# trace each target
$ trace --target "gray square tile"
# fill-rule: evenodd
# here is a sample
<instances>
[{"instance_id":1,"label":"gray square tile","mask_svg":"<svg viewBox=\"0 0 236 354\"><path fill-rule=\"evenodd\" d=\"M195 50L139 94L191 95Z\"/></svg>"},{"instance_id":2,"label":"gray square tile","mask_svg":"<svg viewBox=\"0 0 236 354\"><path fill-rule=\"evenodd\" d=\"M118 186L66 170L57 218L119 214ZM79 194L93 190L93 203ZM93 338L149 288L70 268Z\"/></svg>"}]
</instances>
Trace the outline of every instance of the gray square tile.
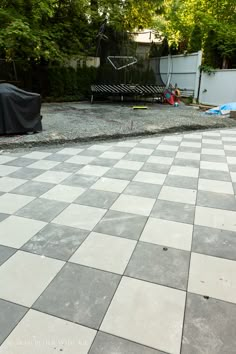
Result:
<instances>
[{"instance_id":1,"label":"gray square tile","mask_svg":"<svg viewBox=\"0 0 236 354\"><path fill-rule=\"evenodd\" d=\"M192 294L188 294L183 336L183 341L181 354L207 354L211 353L218 354L234 354L236 346L236 338L235 334L236 322L236 305L213 299L205 299L204 297Z\"/></svg>"},{"instance_id":2,"label":"gray square tile","mask_svg":"<svg viewBox=\"0 0 236 354\"><path fill-rule=\"evenodd\" d=\"M29 181L27 182L21 186L18 187L12 191L12 193L17 194L19 194L31 196L38 197L40 196L49 190L54 187L54 184L47 183L41 182L31 181Z\"/></svg>"},{"instance_id":3,"label":"gray square tile","mask_svg":"<svg viewBox=\"0 0 236 354\"><path fill-rule=\"evenodd\" d=\"M1 265L8 259L16 252L16 249L0 245L0 265Z\"/></svg>"},{"instance_id":4,"label":"gray square tile","mask_svg":"<svg viewBox=\"0 0 236 354\"><path fill-rule=\"evenodd\" d=\"M178 151L180 152L193 153L201 153L201 144L199 143L195 143L198 145L195 145L200 147L188 146L187 147L185 141L183 144L182 142L182 146L181 144ZM189 144L192 145L192 143ZM183 145L184 144L186 145Z\"/></svg>"},{"instance_id":5,"label":"gray square tile","mask_svg":"<svg viewBox=\"0 0 236 354\"><path fill-rule=\"evenodd\" d=\"M78 154L81 154L85 156L90 156L97 157L101 155L102 153L102 151L98 150L91 150L87 149L85 150L81 153Z\"/></svg>"},{"instance_id":6,"label":"gray square tile","mask_svg":"<svg viewBox=\"0 0 236 354\"><path fill-rule=\"evenodd\" d=\"M94 328L98 328L100 325L120 280L120 276L110 273L74 264L68 263L64 267L39 298L33 306L36 309L70 321Z\"/></svg>"},{"instance_id":7,"label":"gray square tile","mask_svg":"<svg viewBox=\"0 0 236 354\"><path fill-rule=\"evenodd\" d=\"M7 162L6 164L10 166L23 167L25 167L33 163L38 160L26 158L23 157L19 157L21 158L15 159L12 161Z\"/></svg>"},{"instance_id":8,"label":"gray square tile","mask_svg":"<svg viewBox=\"0 0 236 354\"><path fill-rule=\"evenodd\" d=\"M123 157L123 160L134 161L142 162L146 162L149 156L147 155L138 155L131 153L129 153Z\"/></svg>"},{"instance_id":9,"label":"gray square tile","mask_svg":"<svg viewBox=\"0 0 236 354\"><path fill-rule=\"evenodd\" d=\"M1 327L0 336L0 346L2 343L8 336L23 317L27 311L27 308L26 308L22 306L11 303L0 299L0 329Z\"/></svg>"},{"instance_id":10,"label":"gray square tile","mask_svg":"<svg viewBox=\"0 0 236 354\"><path fill-rule=\"evenodd\" d=\"M221 171L217 171L205 169L200 169L199 177L202 178L218 180L225 181L231 181L230 173L229 172Z\"/></svg>"},{"instance_id":11,"label":"gray square tile","mask_svg":"<svg viewBox=\"0 0 236 354\"><path fill-rule=\"evenodd\" d=\"M200 161L196 160L192 160L176 158L175 159L173 163L173 166L181 166L188 167L199 168L200 164Z\"/></svg>"},{"instance_id":12,"label":"gray square tile","mask_svg":"<svg viewBox=\"0 0 236 354\"><path fill-rule=\"evenodd\" d=\"M158 173L166 174L168 173L170 169L170 165L158 164L149 163L145 163L143 167L142 166L141 171L151 172Z\"/></svg>"},{"instance_id":13,"label":"gray square tile","mask_svg":"<svg viewBox=\"0 0 236 354\"><path fill-rule=\"evenodd\" d=\"M98 332L96 337L89 352L89 354L141 354L163 354L165 353L136 343L135 343L128 340L111 335L102 332Z\"/></svg>"},{"instance_id":14,"label":"gray square tile","mask_svg":"<svg viewBox=\"0 0 236 354\"><path fill-rule=\"evenodd\" d=\"M168 175L165 180L164 186L165 185L173 187L182 188L193 189L197 189L198 185L198 179L193 177L180 176L174 175Z\"/></svg>"},{"instance_id":15,"label":"gray square tile","mask_svg":"<svg viewBox=\"0 0 236 354\"><path fill-rule=\"evenodd\" d=\"M53 168L52 167L52 171L60 171L70 173L74 173L78 171L80 171L78 170L84 166L84 165L73 164L71 163L63 162L61 163ZM63 156L65 155L61 155L59 156Z\"/></svg>"},{"instance_id":16,"label":"gray square tile","mask_svg":"<svg viewBox=\"0 0 236 354\"><path fill-rule=\"evenodd\" d=\"M182 203L170 202L168 201L158 200L155 204L151 213L151 216L162 219L186 223L193 224L195 211L195 207L191 205Z\"/></svg>"},{"instance_id":17,"label":"gray square tile","mask_svg":"<svg viewBox=\"0 0 236 354\"><path fill-rule=\"evenodd\" d=\"M1 213L0 214L0 222L1 222L7 218L8 216L9 218L9 214ZM0 195L2 195L1 193Z\"/></svg>"},{"instance_id":18,"label":"gray square tile","mask_svg":"<svg viewBox=\"0 0 236 354\"><path fill-rule=\"evenodd\" d=\"M54 153L44 159L47 160L61 162L62 162L70 158L71 156L69 155Z\"/></svg>"},{"instance_id":19,"label":"gray square tile","mask_svg":"<svg viewBox=\"0 0 236 354\"><path fill-rule=\"evenodd\" d=\"M78 229L60 225L53 224L49 224L44 228L26 243L22 248L23 250L48 257L56 258L62 260L67 261L88 235L88 231Z\"/></svg>"},{"instance_id":20,"label":"gray square tile","mask_svg":"<svg viewBox=\"0 0 236 354\"><path fill-rule=\"evenodd\" d=\"M197 226L194 226L192 249L195 252L217 257L223 257L221 258L236 260L236 232L227 231L213 228Z\"/></svg>"},{"instance_id":21,"label":"gray square tile","mask_svg":"<svg viewBox=\"0 0 236 354\"><path fill-rule=\"evenodd\" d=\"M216 208L236 211L236 199L234 195L225 194L221 193L217 193L204 191L199 190L198 192L197 199L197 205L199 206Z\"/></svg>"},{"instance_id":22,"label":"gray square tile","mask_svg":"<svg viewBox=\"0 0 236 354\"><path fill-rule=\"evenodd\" d=\"M224 156L213 155L201 154L201 161L214 162L220 162L227 163L226 157Z\"/></svg>"},{"instance_id":23,"label":"gray square tile","mask_svg":"<svg viewBox=\"0 0 236 354\"><path fill-rule=\"evenodd\" d=\"M99 178L99 177L92 176L78 175L72 175L62 182L62 184L72 186L88 188L94 184Z\"/></svg>"},{"instance_id":24,"label":"gray square tile","mask_svg":"<svg viewBox=\"0 0 236 354\"><path fill-rule=\"evenodd\" d=\"M33 219L38 220L49 222L55 218L61 211L65 209L68 204L63 202L56 201L44 199L36 199L20 210L18 211L17 215L20 216Z\"/></svg>"},{"instance_id":25,"label":"gray square tile","mask_svg":"<svg viewBox=\"0 0 236 354\"><path fill-rule=\"evenodd\" d=\"M119 179L128 180L132 180L136 174L137 172L138 171L127 170L129 169L117 168L113 168L106 172L107 173L103 176L106 177Z\"/></svg>"},{"instance_id":26,"label":"gray square tile","mask_svg":"<svg viewBox=\"0 0 236 354\"><path fill-rule=\"evenodd\" d=\"M29 180L39 176L40 175L45 171L38 169L31 168L25 167L24 167L13 173L9 176L16 178L24 179Z\"/></svg>"},{"instance_id":27,"label":"gray square tile","mask_svg":"<svg viewBox=\"0 0 236 354\"><path fill-rule=\"evenodd\" d=\"M167 287L131 278L123 277L121 281L106 315L101 326L102 331L160 350L162 350L168 353L179 354L180 350L185 302L185 292ZM137 300L139 305L137 307Z\"/></svg>"},{"instance_id":28,"label":"gray square tile","mask_svg":"<svg viewBox=\"0 0 236 354\"><path fill-rule=\"evenodd\" d=\"M137 215L124 213L110 210L101 220L95 228L94 231L101 233L127 238L135 240L138 240L144 227L146 223L147 219L146 217Z\"/></svg>"},{"instance_id":29,"label":"gray square tile","mask_svg":"<svg viewBox=\"0 0 236 354\"><path fill-rule=\"evenodd\" d=\"M125 273L125 275L132 277L166 286L168 286L182 290L186 290L187 284L190 253L182 250L167 248L157 245L141 242L139 242L131 258Z\"/></svg>"},{"instance_id":30,"label":"gray square tile","mask_svg":"<svg viewBox=\"0 0 236 354\"><path fill-rule=\"evenodd\" d=\"M161 187L160 185L148 184L140 182L131 182L127 187L124 192L124 194L126 194L143 197L150 198L157 198L161 189Z\"/></svg>"},{"instance_id":31,"label":"gray square tile","mask_svg":"<svg viewBox=\"0 0 236 354\"><path fill-rule=\"evenodd\" d=\"M92 161L91 160L90 165L96 165L108 167L112 167L117 163L117 159L113 159L103 158L98 157L96 158Z\"/></svg>"},{"instance_id":32,"label":"gray square tile","mask_svg":"<svg viewBox=\"0 0 236 354\"><path fill-rule=\"evenodd\" d=\"M97 190L89 189L80 196L74 201L74 203L81 204L94 207L109 209L118 197L119 193L110 192Z\"/></svg>"},{"instance_id":33,"label":"gray square tile","mask_svg":"<svg viewBox=\"0 0 236 354\"><path fill-rule=\"evenodd\" d=\"M152 155L156 156L175 157L176 155L176 151L172 151L158 150L154 150L153 154Z\"/></svg>"}]
</instances>

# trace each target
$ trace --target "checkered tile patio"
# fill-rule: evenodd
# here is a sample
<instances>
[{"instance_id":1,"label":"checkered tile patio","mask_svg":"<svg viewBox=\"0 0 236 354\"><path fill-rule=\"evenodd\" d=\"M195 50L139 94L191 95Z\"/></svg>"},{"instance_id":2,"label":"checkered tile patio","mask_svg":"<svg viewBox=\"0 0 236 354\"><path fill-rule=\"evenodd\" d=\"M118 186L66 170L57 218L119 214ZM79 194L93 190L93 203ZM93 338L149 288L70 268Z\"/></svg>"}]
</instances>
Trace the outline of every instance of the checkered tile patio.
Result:
<instances>
[{"instance_id":1,"label":"checkered tile patio","mask_svg":"<svg viewBox=\"0 0 236 354\"><path fill-rule=\"evenodd\" d=\"M0 354L162 354L236 354L236 130L220 130L95 144L32 150L21 152L1 153L0 160Z\"/></svg>"}]
</instances>

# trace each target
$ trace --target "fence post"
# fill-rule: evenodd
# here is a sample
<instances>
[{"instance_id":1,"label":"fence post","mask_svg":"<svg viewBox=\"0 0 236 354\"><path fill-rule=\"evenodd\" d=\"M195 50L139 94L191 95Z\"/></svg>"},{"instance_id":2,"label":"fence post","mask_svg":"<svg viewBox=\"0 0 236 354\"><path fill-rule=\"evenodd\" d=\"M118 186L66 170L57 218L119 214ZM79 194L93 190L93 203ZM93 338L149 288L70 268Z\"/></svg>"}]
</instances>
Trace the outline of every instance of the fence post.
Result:
<instances>
[{"instance_id":1,"label":"fence post","mask_svg":"<svg viewBox=\"0 0 236 354\"><path fill-rule=\"evenodd\" d=\"M199 68L202 62L202 51L200 51L202 50L198 51L197 61L196 72L195 82L194 93L194 101L196 102L198 98L200 87L199 88L200 84L200 77L201 73L200 72L200 68Z\"/></svg>"}]
</instances>

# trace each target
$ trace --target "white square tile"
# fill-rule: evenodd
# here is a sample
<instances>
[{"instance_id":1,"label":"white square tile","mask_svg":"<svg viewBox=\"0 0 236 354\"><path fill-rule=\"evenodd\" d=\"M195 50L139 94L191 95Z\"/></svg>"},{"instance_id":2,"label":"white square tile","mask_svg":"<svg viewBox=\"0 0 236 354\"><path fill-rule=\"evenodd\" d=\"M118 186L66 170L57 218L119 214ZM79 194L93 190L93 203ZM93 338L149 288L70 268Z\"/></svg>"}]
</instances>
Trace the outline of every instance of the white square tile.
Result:
<instances>
[{"instance_id":1,"label":"white square tile","mask_svg":"<svg viewBox=\"0 0 236 354\"><path fill-rule=\"evenodd\" d=\"M39 160L33 163L26 167L32 168L45 170L49 170L54 167L58 165L59 163L60 165L60 162L45 160Z\"/></svg>"},{"instance_id":2,"label":"white square tile","mask_svg":"<svg viewBox=\"0 0 236 354\"><path fill-rule=\"evenodd\" d=\"M234 195L234 192L233 187L231 182L219 181L218 180L202 179L200 178L199 180L198 189L204 191L214 192L219 193L231 194Z\"/></svg>"},{"instance_id":3,"label":"white square tile","mask_svg":"<svg viewBox=\"0 0 236 354\"><path fill-rule=\"evenodd\" d=\"M223 129L225 130L221 130L220 133L223 135L236 135L236 133L235 129L231 129L227 130Z\"/></svg>"},{"instance_id":4,"label":"white square tile","mask_svg":"<svg viewBox=\"0 0 236 354\"><path fill-rule=\"evenodd\" d=\"M212 137L210 136L216 137L220 137L221 136L220 133L210 132L203 132L203 136L208 136Z\"/></svg>"},{"instance_id":5,"label":"white square tile","mask_svg":"<svg viewBox=\"0 0 236 354\"><path fill-rule=\"evenodd\" d=\"M156 150L167 151L177 152L179 147L180 146L176 146L164 144L160 144L156 149Z\"/></svg>"},{"instance_id":6,"label":"white square tile","mask_svg":"<svg viewBox=\"0 0 236 354\"><path fill-rule=\"evenodd\" d=\"M128 141L121 141L123 142L119 142L117 145L117 146L124 147L129 147L131 148L136 146L137 144L137 142L134 142L130 141L132 142Z\"/></svg>"},{"instance_id":7,"label":"white square tile","mask_svg":"<svg viewBox=\"0 0 236 354\"><path fill-rule=\"evenodd\" d=\"M0 244L5 246L17 248L21 248L26 242L42 229L46 224L45 222L20 217L12 215L0 223Z\"/></svg>"},{"instance_id":8,"label":"white square tile","mask_svg":"<svg viewBox=\"0 0 236 354\"><path fill-rule=\"evenodd\" d=\"M207 296L225 301L236 303L236 263L235 261L204 255L202 254L192 253L191 257L190 268L189 280L188 287L188 291L194 293Z\"/></svg>"},{"instance_id":9,"label":"white square tile","mask_svg":"<svg viewBox=\"0 0 236 354\"><path fill-rule=\"evenodd\" d=\"M144 163L143 162L133 161L124 160L120 160L120 161L116 163L114 167L116 168L120 168L125 169L136 171L136 170L140 170Z\"/></svg>"},{"instance_id":10,"label":"white square tile","mask_svg":"<svg viewBox=\"0 0 236 354\"><path fill-rule=\"evenodd\" d=\"M163 138L163 141L168 141L181 142L183 138L182 136L167 136Z\"/></svg>"},{"instance_id":11,"label":"white square tile","mask_svg":"<svg viewBox=\"0 0 236 354\"><path fill-rule=\"evenodd\" d=\"M177 152L176 157L177 158L181 159L185 159L197 161L200 161L200 154L198 153L193 153L181 152Z\"/></svg>"},{"instance_id":12,"label":"white square tile","mask_svg":"<svg viewBox=\"0 0 236 354\"><path fill-rule=\"evenodd\" d=\"M91 231L105 214L107 210L105 209L91 207L80 205L71 204L70 206L69 206L60 214L53 220L53 224L54 223L62 225L74 227Z\"/></svg>"},{"instance_id":13,"label":"white square tile","mask_svg":"<svg viewBox=\"0 0 236 354\"><path fill-rule=\"evenodd\" d=\"M148 156L152 154L154 150L152 149L138 148L134 148L129 152L130 154L143 155Z\"/></svg>"},{"instance_id":14,"label":"white square tile","mask_svg":"<svg viewBox=\"0 0 236 354\"><path fill-rule=\"evenodd\" d=\"M228 156L227 159L228 164L236 164L236 157L230 156Z\"/></svg>"},{"instance_id":15,"label":"white square tile","mask_svg":"<svg viewBox=\"0 0 236 354\"><path fill-rule=\"evenodd\" d=\"M105 151L110 149L110 146L108 145L104 145L102 144L100 145L96 144L98 145L93 145L88 148L88 150L92 150Z\"/></svg>"},{"instance_id":16,"label":"white square tile","mask_svg":"<svg viewBox=\"0 0 236 354\"><path fill-rule=\"evenodd\" d=\"M107 151L103 153L99 156L102 158L111 159L115 159L119 160L123 158L123 157L127 154L123 152Z\"/></svg>"},{"instance_id":17,"label":"white square tile","mask_svg":"<svg viewBox=\"0 0 236 354\"><path fill-rule=\"evenodd\" d=\"M159 164L170 165L172 164L174 159L169 157L155 156L150 156L147 161L147 163L152 163Z\"/></svg>"},{"instance_id":18,"label":"white square tile","mask_svg":"<svg viewBox=\"0 0 236 354\"><path fill-rule=\"evenodd\" d=\"M184 137L185 138L187 139L200 140L202 139L202 135L200 134L185 134Z\"/></svg>"},{"instance_id":19,"label":"white square tile","mask_svg":"<svg viewBox=\"0 0 236 354\"><path fill-rule=\"evenodd\" d=\"M236 142L236 137L224 137L223 135L222 140L222 141L227 142Z\"/></svg>"},{"instance_id":20,"label":"white square tile","mask_svg":"<svg viewBox=\"0 0 236 354\"><path fill-rule=\"evenodd\" d=\"M62 267L64 262L57 260L32 254L27 252L18 251L7 261L0 267L0 281L1 285L0 290L0 298L29 307L32 305L45 289Z\"/></svg>"},{"instance_id":21,"label":"white square tile","mask_svg":"<svg viewBox=\"0 0 236 354\"><path fill-rule=\"evenodd\" d=\"M173 166L170 168L169 175L183 176L188 177L192 177L197 178L199 173L199 169L194 167L180 166Z\"/></svg>"},{"instance_id":22,"label":"white square tile","mask_svg":"<svg viewBox=\"0 0 236 354\"><path fill-rule=\"evenodd\" d=\"M76 187L64 185L57 185L51 189L42 195L41 194L41 198L49 199L50 200L56 200L60 201L67 202L71 203L72 202L76 199L83 193L85 192L85 189L80 187Z\"/></svg>"},{"instance_id":23,"label":"white square tile","mask_svg":"<svg viewBox=\"0 0 236 354\"><path fill-rule=\"evenodd\" d=\"M236 172L232 172L230 173L232 181L232 182L236 182Z\"/></svg>"},{"instance_id":24,"label":"white square tile","mask_svg":"<svg viewBox=\"0 0 236 354\"><path fill-rule=\"evenodd\" d=\"M96 183L92 185L91 189L93 189L107 191L113 192L122 193L129 183L129 181L125 180L116 179L101 177Z\"/></svg>"},{"instance_id":25,"label":"white square tile","mask_svg":"<svg viewBox=\"0 0 236 354\"><path fill-rule=\"evenodd\" d=\"M229 171L228 166L226 163L216 162L201 161L200 163L200 167L201 169L205 169L219 171L224 171L228 172Z\"/></svg>"},{"instance_id":26,"label":"white square tile","mask_svg":"<svg viewBox=\"0 0 236 354\"><path fill-rule=\"evenodd\" d=\"M183 203L195 205L196 201L196 194L197 194L196 190L195 190L180 188L173 187L163 186L160 193L158 199L170 201Z\"/></svg>"},{"instance_id":27,"label":"white square tile","mask_svg":"<svg viewBox=\"0 0 236 354\"><path fill-rule=\"evenodd\" d=\"M1 176L3 177L8 175L20 169L20 167L11 166L5 165L0 165L0 178Z\"/></svg>"},{"instance_id":28,"label":"white square tile","mask_svg":"<svg viewBox=\"0 0 236 354\"><path fill-rule=\"evenodd\" d=\"M62 351L66 354L87 354L97 332L89 328L85 327L33 310L29 310L29 311L5 341L0 350L0 354L19 354L20 352L26 354L33 354L31 353L40 354L42 353L47 354L59 353Z\"/></svg>"},{"instance_id":29,"label":"white square tile","mask_svg":"<svg viewBox=\"0 0 236 354\"><path fill-rule=\"evenodd\" d=\"M14 178L8 177L4 177L0 178L0 191L3 192L9 192L23 184L27 182L27 180Z\"/></svg>"},{"instance_id":30,"label":"white square tile","mask_svg":"<svg viewBox=\"0 0 236 354\"><path fill-rule=\"evenodd\" d=\"M236 212L232 211L203 207L196 206L195 220L195 224L197 225L209 227L214 228L231 231L236 231Z\"/></svg>"},{"instance_id":31,"label":"white square tile","mask_svg":"<svg viewBox=\"0 0 236 354\"><path fill-rule=\"evenodd\" d=\"M101 177L102 176L111 168L102 166L95 165L87 165L83 167L75 174L89 175Z\"/></svg>"},{"instance_id":32,"label":"white square tile","mask_svg":"<svg viewBox=\"0 0 236 354\"><path fill-rule=\"evenodd\" d=\"M36 198L28 196L13 194L7 193L1 196L0 197L0 213L5 213L12 214L14 213L35 199Z\"/></svg>"},{"instance_id":33,"label":"white square tile","mask_svg":"<svg viewBox=\"0 0 236 354\"><path fill-rule=\"evenodd\" d=\"M71 155L72 156L76 155L83 151L83 149L77 148L65 148L57 152L57 154Z\"/></svg>"},{"instance_id":34,"label":"white square tile","mask_svg":"<svg viewBox=\"0 0 236 354\"><path fill-rule=\"evenodd\" d=\"M136 241L131 240L123 238L92 232L86 239L83 243L70 259L70 262L73 262L87 266L96 268L120 274L123 274L131 256L136 245Z\"/></svg>"},{"instance_id":35,"label":"white square tile","mask_svg":"<svg viewBox=\"0 0 236 354\"><path fill-rule=\"evenodd\" d=\"M124 277L119 286L101 326L102 331L124 338L173 354L179 354L180 350L185 301L185 292L170 288L138 280Z\"/></svg>"},{"instance_id":36,"label":"white square tile","mask_svg":"<svg viewBox=\"0 0 236 354\"><path fill-rule=\"evenodd\" d=\"M65 161L68 163L78 164L83 165L89 164L91 162L96 158L92 156L91 156L75 155L77 156L73 156L67 160Z\"/></svg>"},{"instance_id":37,"label":"white square tile","mask_svg":"<svg viewBox=\"0 0 236 354\"><path fill-rule=\"evenodd\" d=\"M201 143L199 142L192 142L185 141L181 142L180 146L185 147L201 148Z\"/></svg>"},{"instance_id":38,"label":"white square tile","mask_svg":"<svg viewBox=\"0 0 236 354\"><path fill-rule=\"evenodd\" d=\"M140 141L141 144L146 144L155 145L160 143L161 141L161 139L157 137L152 137L154 138L147 138Z\"/></svg>"},{"instance_id":39,"label":"white square tile","mask_svg":"<svg viewBox=\"0 0 236 354\"><path fill-rule=\"evenodd\" d=\"M236 151L236 146L234 145L224 145L224 150L227 151Z\"/></svg>"},{"instance_id":40,"label":"white square tile","mask_svg":"<svg viewBox=\"0 0 236 354\"><path fill-rule=\"evenodd\" d=\"M222 146L222 141L217 139L218 140L214 139L210 139L204 138L202 139L202 143L212 145L219 145L219 149L220 147L221 144Z\"/></svg>"},{"instance_id":41,"label":"white square tile","mask_svg":"<svg viewBox=\"0 0 236 354\"><path fill-rule=\"evenodd\" d=\"M67 178L72 174L70 173L58 171L47 171L43 173L35 178L33 179L36 181L41 182L45 182L54 184L58 184L65 180Z\"/></svg>"},{"instance_id":42,"label":"white square tile","mask_svg":"<svg viewBox=\"0 0 236 354\"><path fill-rule=\"evenodd\" d=\"M137 173L133 180L134 181L146 183L162 185L164 183L166 176L165 174L155 173L149 172L145 172L141 171Z\"/></svg>"},{"instance_id":43,"label":"white square tile","mask_svg":"<svg viewBox=\"0 0 236 354\"><path fill-rule=\"evenodd\" d=\"M225 154L225 153L223 149L216 149L202 148L202 149L201 153L204 154L209 155L224 156Z\"/></svg>"},{"instance_id":44,"label":"white square tile","mask_svg":"<svg viewBox=\"0 0 236 354\"><path fill-rule=\"evenodd\" d=\"M27 158L39 160L43 159L51 155L51 153L42 152L36 151L29 153L23 156L25 158Z\"/></svg>"},{"instance_id":45,"label":"white square tile","mask_svg":"<svg viewBox=\"0 0 236 354\"><path fill-rule=\"evenodd\" d=\"M155 199L128 195L120 195L110 209L113 210L135 214L147 216L149 216L155 202Z\"/></svg>"},{"instance_id":46,"label":"white square tile","mask_svg":"<svg viewBox=\"0 0 236 354\"><path fill-rule=\"evenodd\" d=\"M0 155L0 164L4 164L12 161L16 159L16 157L9 156L5 155Z\"/></svg>"},{"instance_id":47,"label":"white square tile","mask_svg":"<svg viewBox=\"0 0 236 354\"><path fill-rule=\"evenodd\" d=\"M171 247L183 250L190 251L191 249L192 238L193 226L188 224L181 223L160 219L153 218L149 218L147 223L141 236L140 241L144 241L164 246Z\"/></svg>"}]
</instances>

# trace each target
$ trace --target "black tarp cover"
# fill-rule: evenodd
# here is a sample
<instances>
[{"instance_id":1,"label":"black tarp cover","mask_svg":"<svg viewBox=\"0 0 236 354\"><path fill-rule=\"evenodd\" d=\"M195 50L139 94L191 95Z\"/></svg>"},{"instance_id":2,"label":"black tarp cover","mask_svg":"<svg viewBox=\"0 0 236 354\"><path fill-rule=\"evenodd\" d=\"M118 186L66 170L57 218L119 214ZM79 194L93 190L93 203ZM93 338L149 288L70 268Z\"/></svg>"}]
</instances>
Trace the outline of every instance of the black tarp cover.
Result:
<instances>
[{"instance_id":1,"label":"black tarp cover","mask_svg":"<svg viewBox=\"0 0 236 354\"><path fill-rule=\"evenodd\" d=\"M0 83L0 134L14 134L32 132L37 132L42 130L41 117L40 113L41 105L41 98L39 94L24 91L13 85L6 83Z\"/></svg>"}]
</instances>

